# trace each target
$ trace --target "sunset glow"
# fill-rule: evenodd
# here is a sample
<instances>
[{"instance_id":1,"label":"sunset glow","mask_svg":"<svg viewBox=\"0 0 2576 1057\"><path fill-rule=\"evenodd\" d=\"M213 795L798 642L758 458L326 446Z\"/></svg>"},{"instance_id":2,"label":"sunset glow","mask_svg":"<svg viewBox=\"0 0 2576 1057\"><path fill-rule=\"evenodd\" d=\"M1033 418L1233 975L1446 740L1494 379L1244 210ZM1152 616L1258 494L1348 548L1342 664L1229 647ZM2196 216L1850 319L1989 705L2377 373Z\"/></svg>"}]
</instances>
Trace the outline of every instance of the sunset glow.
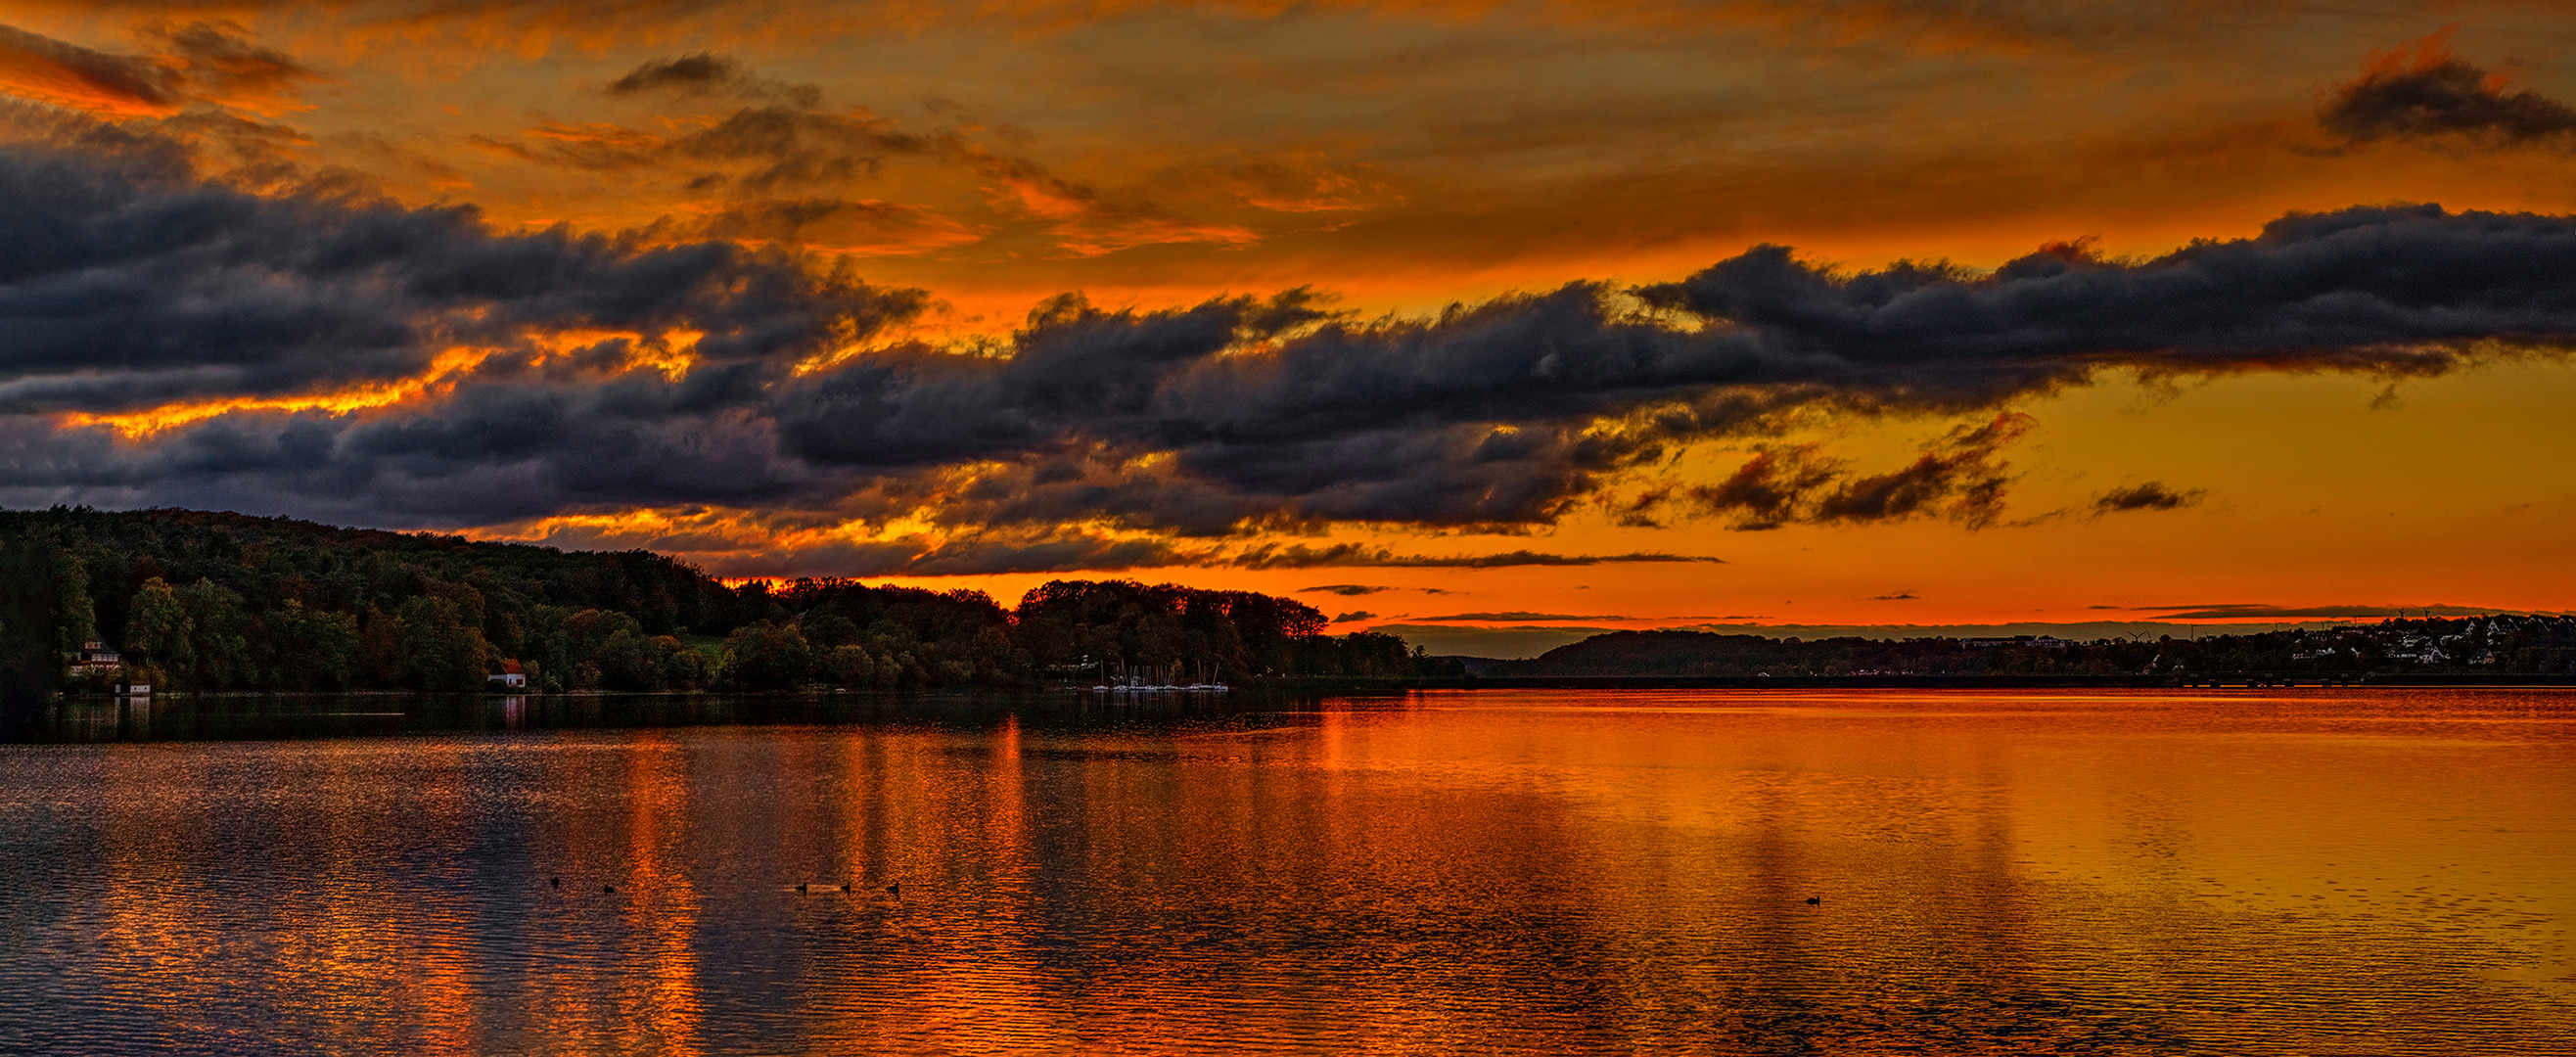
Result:
<instances>
[{"instance_id":1,"label":"sunset glow","mask_svg":"<svg viewBox=\"0 0 2576 1057\"><path fill-rule=\"evenodd\" d=\"M0 206L27 237L0 283L9 438L0 505L181 506L679 557L725 579L837 575L1015 598L1050 578L1111 576L1291 595L1326 610L1335 630L2293 622L2441 607L2564 611L2576 520L2576 369L2576 21L2543 5L2101 3L1087 3L235 2L0 0Z\"/></svg>"}]
</instances>

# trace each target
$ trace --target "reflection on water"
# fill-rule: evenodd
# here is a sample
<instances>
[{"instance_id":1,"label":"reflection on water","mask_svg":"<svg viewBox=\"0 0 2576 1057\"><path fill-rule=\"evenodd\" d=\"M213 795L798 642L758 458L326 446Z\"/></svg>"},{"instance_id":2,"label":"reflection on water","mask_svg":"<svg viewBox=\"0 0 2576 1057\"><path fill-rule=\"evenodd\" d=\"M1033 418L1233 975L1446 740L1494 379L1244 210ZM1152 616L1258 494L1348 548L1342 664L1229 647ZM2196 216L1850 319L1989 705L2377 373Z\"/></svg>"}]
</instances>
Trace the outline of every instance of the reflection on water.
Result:
<instances>
[{"instance_id":1,"label":"reflection on water","mask_svg":"<svg viewBox=\"0 0 2576 1057\"><path fill-rule=\"evenodd\" d=\"M0 757L0 1052L701 1053L1449 1052L2567 1054L2576 1027L2576 696L2542 691L2240 693L1440 693L1216 710L1025 701L398 699L65 705Z\"/></svg>"}]
</instances>

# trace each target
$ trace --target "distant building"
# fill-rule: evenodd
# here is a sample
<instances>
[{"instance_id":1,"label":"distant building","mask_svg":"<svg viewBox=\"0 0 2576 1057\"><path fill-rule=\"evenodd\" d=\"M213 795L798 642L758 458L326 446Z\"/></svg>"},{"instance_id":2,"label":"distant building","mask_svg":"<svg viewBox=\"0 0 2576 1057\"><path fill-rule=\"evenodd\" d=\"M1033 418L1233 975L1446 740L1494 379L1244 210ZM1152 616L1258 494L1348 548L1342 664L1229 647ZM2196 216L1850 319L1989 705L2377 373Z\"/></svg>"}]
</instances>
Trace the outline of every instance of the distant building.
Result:
<instances>
[{"instance_id":1,"label":"distant building","mask_svg":"<svg viewBox=\"0 0 2576 1057\"><path fill-rule=\"evenodd\" d=\"M83 644L67 671L67 675L76 678L91 675L113 675L121 666L121 656L117 651L106 649L100 641L88 641Z\"/></svg>"},{"instance_id":2,"label":"distant building","mask_svg":"<svg viewBox=\"0 0 2576 1057\"><path fill-rule=\"evenodd\" d=\"M515 659L509 659L501 662L502 671L488 676L488 681L510 689L523 689L527 686L526 677L521 662Z\"/></svg>"}]
</instances>

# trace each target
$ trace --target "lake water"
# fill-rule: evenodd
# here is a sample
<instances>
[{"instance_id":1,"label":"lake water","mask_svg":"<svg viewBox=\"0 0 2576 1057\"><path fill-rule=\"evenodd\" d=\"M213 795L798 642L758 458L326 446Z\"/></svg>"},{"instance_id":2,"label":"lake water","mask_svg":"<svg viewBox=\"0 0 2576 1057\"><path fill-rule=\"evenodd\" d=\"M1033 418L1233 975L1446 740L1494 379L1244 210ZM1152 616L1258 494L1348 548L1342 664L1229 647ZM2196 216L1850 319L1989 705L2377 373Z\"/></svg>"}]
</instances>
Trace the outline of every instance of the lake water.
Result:
<instances>
[{"instance_id":1,"label":"lake water","mask_svg":"<svg viewBox=\"0 0 2576 1057\"><path fill-rule=\"evenodd\" d=\"M2308 690L2260 692L1469 692L1210 706L1085 707L1059 701L393 700L62 706L24 744L0 745L0 1051L50 1053L1651 1053L2576 1054L2576 694L2545 691Z\"/></svg>"}]
</instances>

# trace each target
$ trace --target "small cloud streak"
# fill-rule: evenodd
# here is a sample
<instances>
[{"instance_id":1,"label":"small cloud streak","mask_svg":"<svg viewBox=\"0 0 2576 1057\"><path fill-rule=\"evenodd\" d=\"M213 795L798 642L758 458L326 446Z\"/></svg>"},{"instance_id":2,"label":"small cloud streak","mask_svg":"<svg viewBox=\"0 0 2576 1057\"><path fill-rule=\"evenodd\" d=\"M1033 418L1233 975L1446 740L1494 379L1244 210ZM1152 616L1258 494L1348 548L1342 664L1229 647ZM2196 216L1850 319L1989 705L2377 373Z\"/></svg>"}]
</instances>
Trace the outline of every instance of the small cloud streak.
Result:
<instances>
[{"instance_id":1,"label":"small cloud streak","mask_svg":"<svg viewBox=\"0 0 2576 1057\"><path fill-rule=\"evenodd\" d=\"M269 113L288 107L294 90L322 75L287 55L251 42L243 27L225 20L149 23L137 34L141 42L155 49L148 54L120 54L91 49L8 26L0 26L0 91L49 104L116 118L174 115L191 104L213 104Z\"/></svg>"},{"instance_id":2,"label":"small cloud streak","mask_svg":"<svg viewBox=\"0 0 2576 1057\"><path fill-rule=\"evenodd\" d=\"M646 61L608 84L603 91L612 96L631 96L664 93L686 96L725 94L757 99L782 98L808 109L820 104L820 89L812 85L792 84L755 76L745 64L730 56L701 52L687 55Z\"/></svg>"},{"instance_id":3,"label":"small cloud streak","mask_svg":"<svg viewBox=\"0 0 2576 1057\"><path fill-rule=\"evenodd\" d=\"M0 26L0 90L51 104L112 116L141 116L173 114L186 102L164 71L144 57L105 53L6 26Z\"/></svg>"},{"instance_id":4,"label":"small cloud streak","mask_svg":"<svg viewBox=\"0 0 2576 1057\"><path fill-rule=\"evenodd\" d=\"M727 97L742 104L697 124L654 131L613 123L541 122L516 138L470 137L479 148L529 163L592 172L655 175L679 182L686 192L724 196L697 234L702 237L792 240L829 252L910 254L978 241L990 233L919 207L848 197L849 185L883 176L888 166L902 161L938 166L980 182L986 203L1006 220L1042 226L1061 254L1086 258L1149 245L1192 243L1244 246L1260 241L1247 227L1186 217L1154 201L1062 177L1035 160L996 150L959 127L912 131L863 107L826 108L819 88L760 76L734 57L703 52L644 61L603 88L609 96Z\"/></svg>"},{"instance_id":5,"label":"small cloud streak","mask_svg":"<svg viewBox=\"0 0 2576 1057\"><path fill-rule=\"evenodd\" d=\"M1335 567L1427 568L1482 569L1530 566L1591 566L1609 564L1657 563L1724 563L1722 558L1651 552L1636 552L1614 555L1571 555L1521 550L1488 555L1435 556L1402 555L1385 548L1375 548L1354 544L1343 544L1313 549L1304 545L1259 545L1240 553L1224 564L1239 568L1260 570Z\"/></svg>"},{"instance_id":6,"label":"small cloud streak","mask_svg":"<svg viewBox=\"0 0 2576 1057\"><path fill-rule=\"evenodd\" d=\"M1580 615L1545 613L1522 611L1464 613L1419 617L1413 619L1438 623L1453 622L1520 623L1578 621L1626 621L1638 619L1615 615Z\"/></svg>"},{"instance_id":7,"label":"small cloud streak","mask_svg":"<svg viewBox=\"0 0 2576 1057\"><path fill-rule=\"evenodd\" d=\"M2338 619L2371 618L2416 615L2464 616L2516 611L2491 607L2475 607L2441 604L2416 606L2354 605L2287 606L2263 604L2207 604L2188 607L2127 607L2133 610L2157 612L2156 619L2173 620L2304 619Z\"/></svg>"},{"instance_id":8,"label":"small cloud streak","mask_svg":"<svg viewBox=\"0 0 2576 1057\"><path fill-rule=\"evenodd\" d=\"M2502 78L2458 57L2448 45L2452 31L2448 30L2374 55L2360 78L2339 88L2317 117L2324 129L2354 144L2389 139L2429 139L2456 136L2501 147L2564 139L2576 133L2576 107L2531 91L2508 91Z\"/></svg>"},{"instance_id":9,"label":"small cloud streak","mask_svg":"<svg viewBox=\"0 0 2576 1057\"><path fill-rule=\"evenodd\" d=\"M2149 481L2113 489L2096 497L2091 504L2091 510L2097 516L2110 513L2149 510L2171 510L2196 505L2205 497L2205 489L2175 490L2157 481Z\"/></svg>"}]
</instances>

